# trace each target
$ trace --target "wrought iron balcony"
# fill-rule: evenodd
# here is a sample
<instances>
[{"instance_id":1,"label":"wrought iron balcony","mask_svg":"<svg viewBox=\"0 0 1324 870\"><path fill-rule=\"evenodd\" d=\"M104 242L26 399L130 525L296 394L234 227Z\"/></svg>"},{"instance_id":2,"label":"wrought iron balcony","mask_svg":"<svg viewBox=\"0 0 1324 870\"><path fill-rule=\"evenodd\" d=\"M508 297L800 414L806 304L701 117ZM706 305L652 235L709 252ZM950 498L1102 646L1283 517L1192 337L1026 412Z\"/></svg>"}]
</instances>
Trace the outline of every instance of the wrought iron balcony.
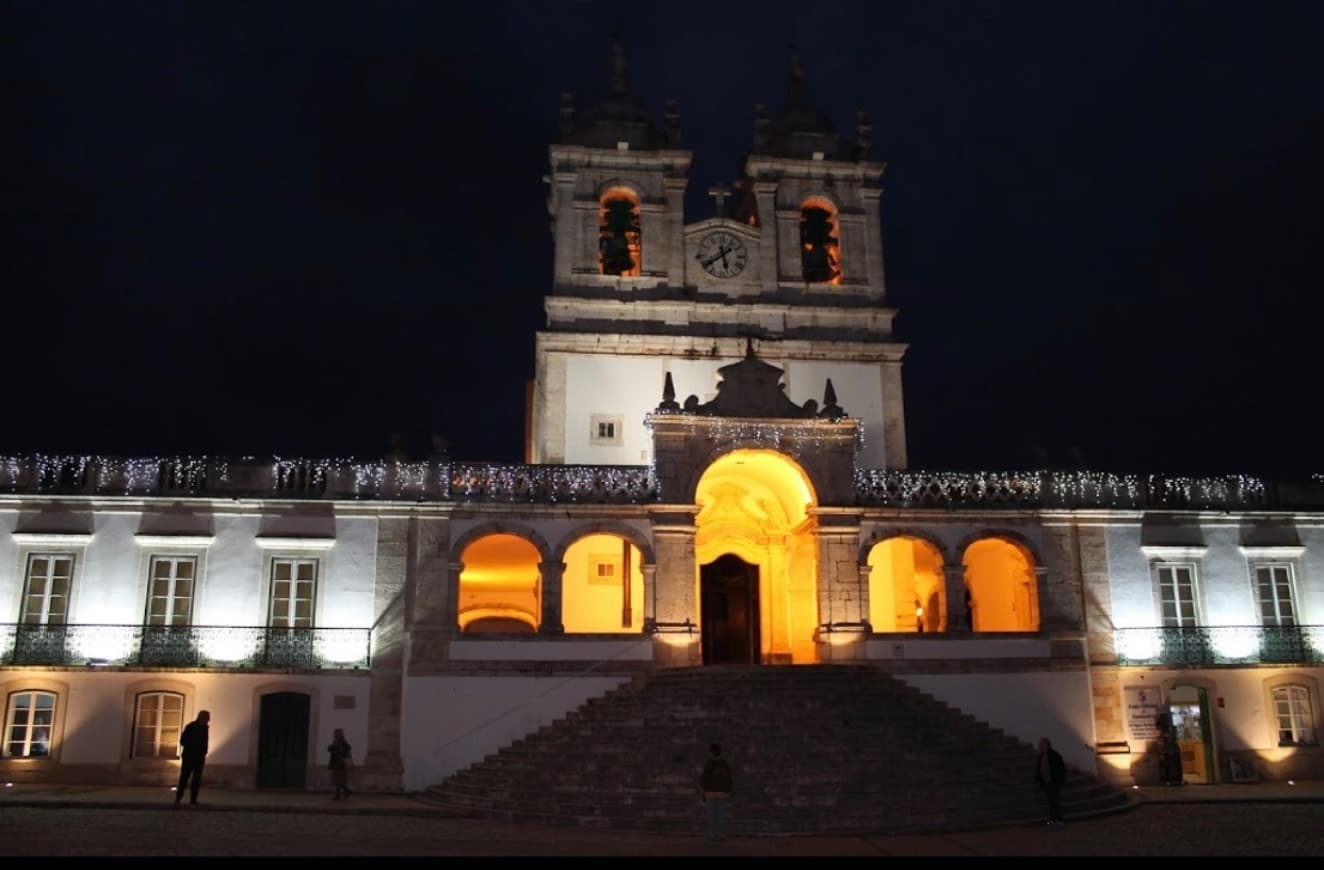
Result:
<instances>
[{"instance_id":1,"label":"wrought iron balcony","mask_svg":"<svg viewBox=\"0 0 1324 870\"><path fill-rule=\"evenodd\" d=\"M1324 664L1324 626L1255 626L1147 627L1116 629L1115 636L1118 663L1129 665L1169 665L1202 666L1283 663Z\"/></svg>"},{"instance_id":2,"label":"wrought iron balcony","mask_svg":"<svg viewBox=\"0 0 1324 870\"><path fill-rule=\"evenodd\" d=\"M318 628L296 629L255 626L162 626L82 624L58 625L0 624L0 664L11 665L289 669L304 670L366 668L370 663L370 628Z\"/></svg>"}]
</instances>

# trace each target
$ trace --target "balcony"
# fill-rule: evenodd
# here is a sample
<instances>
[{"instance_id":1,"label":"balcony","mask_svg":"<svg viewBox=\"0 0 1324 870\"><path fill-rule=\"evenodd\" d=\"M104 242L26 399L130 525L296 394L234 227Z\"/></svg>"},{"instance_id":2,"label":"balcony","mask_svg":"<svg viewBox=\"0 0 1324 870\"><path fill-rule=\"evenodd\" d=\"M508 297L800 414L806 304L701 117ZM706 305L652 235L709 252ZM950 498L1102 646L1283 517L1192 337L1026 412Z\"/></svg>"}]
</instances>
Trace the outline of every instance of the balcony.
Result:
<instances>
[{"instance_id":1,"label":"balcony","mask_svg":"<svg viewBox=\"0 0 1324 870\"><path fill-rule=\"evenodd\" d=\"M364 669L370 665L370 628L321 628L295 629L258 626L185 626L97 625L93 624L53 625L0 624L0 664L38 666L87 666L280 669L285 670Z\"/></svg>"},{"instance_id":2,"label":"balcony","mask_svg":"<svg viewBox=\"0 0 1324 870\"><path fill-rule=\"evenodd\" d=\"M1324 626L1255 626L1148 627L1119 629L1114 632L1118 665L1140 665L1222 666L1254 664L1324 664Z\"/></svg>"}]
</instances>

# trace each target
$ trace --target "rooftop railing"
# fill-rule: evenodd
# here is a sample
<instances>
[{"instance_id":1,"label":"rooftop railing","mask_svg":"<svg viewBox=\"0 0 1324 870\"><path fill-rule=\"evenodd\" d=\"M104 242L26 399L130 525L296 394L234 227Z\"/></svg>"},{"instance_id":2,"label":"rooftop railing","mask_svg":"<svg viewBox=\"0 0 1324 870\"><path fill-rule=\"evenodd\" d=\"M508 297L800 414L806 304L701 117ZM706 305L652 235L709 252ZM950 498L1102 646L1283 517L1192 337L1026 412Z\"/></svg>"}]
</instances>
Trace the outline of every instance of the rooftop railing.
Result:
<instances>
[{"instance_id":1,"label":"rooftop railing","mask_svg":"<svg viewBox=\"0 0 1324 870\"><path fill-rule=\"evenodd\" d=\"M164 457L134 459L43 454L0 458L0 494L368 500L406 500L411 502L632 504L657 502L659 490L652 466L502 464L462 462L441 458L426 461L268 458ZM941 472L917 470L856 469L854 503L860 506L981 509L1086 508L1232 510L1324 509L1324 473L1293 479L1271 479L1249 475L1189 476L1058 471Z\"/></svg>"},{"instance_id":2,"label":"rooftop railing","mask_svg":"<svg viewBox=\"0 0 1324 870\"><path fill-rule=\"evenodd\" d=\"M370 664L370 628L280 628L257 626L160 626L92 624L38 625L0 623L0 664L15 666L94 666L285 669L306 670L367 668Z\"/></svg>"}]
</instances>

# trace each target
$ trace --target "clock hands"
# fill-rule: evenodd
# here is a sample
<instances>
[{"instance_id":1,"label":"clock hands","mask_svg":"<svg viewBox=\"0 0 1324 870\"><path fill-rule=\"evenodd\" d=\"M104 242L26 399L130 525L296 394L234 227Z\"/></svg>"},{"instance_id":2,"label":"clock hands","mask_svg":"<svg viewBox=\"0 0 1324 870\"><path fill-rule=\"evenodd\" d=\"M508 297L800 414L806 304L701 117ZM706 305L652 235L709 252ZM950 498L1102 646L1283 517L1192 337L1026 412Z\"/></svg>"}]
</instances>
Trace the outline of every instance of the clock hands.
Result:
<instances>
[{"instance_id":1,"label":"clock hands","mask_svg":"<svg viewBox=\"0 0 1324 870\"><path fill-rule=\"evenodd\" d=\"M727 254L731 252L730 248L723 247L719 249L717 254L706 260L700 259L701 263L705 268L711 265L719 259L723 261L724 268L729 268L726 259ZM703 256L699 255L700 258Z\"/></svg>"}]
</instances>

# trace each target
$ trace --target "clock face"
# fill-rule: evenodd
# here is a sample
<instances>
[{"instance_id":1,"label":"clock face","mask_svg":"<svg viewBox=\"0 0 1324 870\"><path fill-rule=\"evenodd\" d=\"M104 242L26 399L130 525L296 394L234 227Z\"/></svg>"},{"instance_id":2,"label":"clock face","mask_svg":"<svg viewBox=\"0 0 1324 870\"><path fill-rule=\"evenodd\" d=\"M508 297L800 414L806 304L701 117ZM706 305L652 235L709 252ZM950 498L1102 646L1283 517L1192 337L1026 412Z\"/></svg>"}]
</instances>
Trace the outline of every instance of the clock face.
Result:
<instances>
[{"instance_id":1,"label":"clock face","mask_svg":"<svg viewBox=\"0 0 1324 870\"><path fill-rule=\"evenodd\" d=\"M747 264L748 256L747 248L741 239L731 233L720 231L706 235L699 243L695 258L707 273L718 278L731 278L742 272Z\"/></svg>"}]
</instances>

